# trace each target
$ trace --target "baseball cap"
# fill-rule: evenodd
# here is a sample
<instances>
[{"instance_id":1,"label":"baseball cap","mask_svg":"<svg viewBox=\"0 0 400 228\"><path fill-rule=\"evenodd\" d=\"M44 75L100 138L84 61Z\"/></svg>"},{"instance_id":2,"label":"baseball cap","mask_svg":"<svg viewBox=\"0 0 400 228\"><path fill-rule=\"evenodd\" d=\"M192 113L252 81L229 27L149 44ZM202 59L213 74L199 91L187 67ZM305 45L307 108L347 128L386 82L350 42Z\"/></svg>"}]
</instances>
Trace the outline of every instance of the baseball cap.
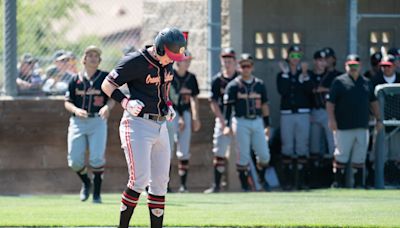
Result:
<instances>
[{"instance_id":1,"label":"baseball cap","mask_svg":"<svg viewBox=\"0 0 400 228\"><path fill-rule=\"evenodd\" d=\"M101 55L102 52L101 49L94 45L91 45L87 47L84 52L84 55L87 55L88 53L93 51L94 52L98 53L98 55Z\"/></svg>"},{"instance_id":2,"label":"baseball cap","mask_svg":"<svg viewBox=\"0 0 400 228\"><path fill-rule=\"evenodd\" d=\"M222 48L221 55L219 55L223 58L227 57L230 58L228 57L232 58L236 58L236 54L234 50L231 48L224 48L223 50Z\"/></svg>"},{"instance_id":3,"label":"baseball cap","mask_svg":"<svg viewBox=\"0 0 400 228\"><path fill-rule=\"evenodd\" d=\"M390 66L394 65L395 60L396 62L396 57L390 54L386 55L388 56L384 56L379 64L379 65L384 66Z\"/></svg>"},{"instance_id":4,"label":"baseball cap","mask_svg":"<svg viewBox=\"0 0 400 228\"><path fill-rule=\"evenodd\" d=\"M388 54L392 55L396 57L396 56L400 56L400 48L396 48L392 47L394 48L390 48L387 53Z\"/></svg>"},{"instance_id":5,"label":"baseball cap","mask_svg":"<svg viewBox=\"0 0 400 228\"><path fill-rule=\"evenodd\" d=\"M177 28L171 27L173 28L166 28L160 31L156 37L155 40L154 45L155 43L156 50L159 55L163 55L166 54L171 60L176 61L180 61L185 60L185 56L184 53L186 49L186 44L187 46L186 40L182 32Z\"/></svg>"},{"instance_id":6,"label":"baseball cap","mask_svg":"<svg viewBox=\"0 0 400 228\"><path fill-rule=\"evenodd\" d=\"M24 53L22 56L20 61L24 63L30 63L37 62L37 59L32 56L32 54L28 53Z\"/></svg>"},{"instance_id":7,"label":"baseball cap","mask_svg":"<svg viewBox=\"0 0 400 228\"><path fill-rule=\"evenodd\" d=\"M240 64L244 62L250 62L252 65L253 63L254 58L248 53L243 53L240 58L239 63Z\"/></svg>"},{"instance_id":8,"label":"baseball cap","mask_svg":"<svg viewBox=\"0 0 400 228\"><path fill-rule=\"evenodd\" d=\"M346 59L346 63L347 65L360 64L360 57L356 54L349 54Z\"/></svg>"},{"instance_id":9,"label":"baseball cap","mask_svg":"<svg viewBox=\"0 0 400 228\"><path fill-rule=\"evenodd\" d=\"M296 45L293 45L289 47L288 52L288 53L295 52L302 52L302 48L301 50L300 46Z\"/></svg>"},{"instance_id":10,"label":"baseball cap","mask_svg":"<svg viewBox=\"0 0 400 228\"><path fill-rule=\"evenodd\" d=\"M324 49L323 47L323 51L326 53L326 57L332 57L336 58L335 51L330 47L325 47Z\"/></svg>"},{"instance_id":11,"label":"baseball cap","mask_svg":"<svg viewBox=\"0 0 400 228\"><path fill-rule=\"evenodd\" d=\"M58 50L54 53L53 57L53 61L58 61L63 60L69 58L68 53L67 55L66 51L62 50Z\"/></svg>"},{"instance_id":12,"label":"baseball cap","mask_svg":"<svg viewBox=\"0 0 400 228\"><path fill-rule=\"evenodd\" d=\"M319 50L315 52L313 56L314 60L315 59L327 58L325 57L327 56L325 51L321 50Z\"/></svg>"},{"instance_id":13,"label":"baseball cap","mask_svg":"<svg viewBox=\"0 0 400 228\"><path fill-rule=\"evenodd\" d=\"M379 64L380 64L380 63L382 59L382 53L380 52L376 52L372 54L370 58L371 65L375 66Z\"/></svg>"}]
</instances>

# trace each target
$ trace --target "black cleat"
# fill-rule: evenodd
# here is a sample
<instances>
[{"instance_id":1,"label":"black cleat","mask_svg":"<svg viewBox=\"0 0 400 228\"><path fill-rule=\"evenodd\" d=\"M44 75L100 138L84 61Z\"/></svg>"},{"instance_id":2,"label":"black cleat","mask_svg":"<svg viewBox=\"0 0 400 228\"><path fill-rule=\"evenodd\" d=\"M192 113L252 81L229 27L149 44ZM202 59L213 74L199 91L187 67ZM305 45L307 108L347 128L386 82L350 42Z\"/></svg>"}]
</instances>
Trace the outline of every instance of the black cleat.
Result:
<instances>
[{"instance_id":1,"label":"black cleat","mask_svg":"<svg viewBox=\"0 0 400 228\"><path fill-rule=\"evenodd\" d=\"M83 183L81 188L80 195L80 200L82 201L86 201L89 197L91 185L90 182L88 183Z\"/></svg>"},{"instance_id":2,"label":"black cleat","mask_svg":"<svg viewBox=\"0 0 400 228\"><path fill-rule=\"evenodd\" d=\"M210 188L205 190L203 193L207 194L214 193L219 193L220 191L220 189L215 187L216 186L214 186L210 187Z\"/></svg>"},{"instance_id":3,"label":"black cleat","mask_svg":"<svg viewBox=\"0 0 400 228\"><path fill-rule=\"evenodd\" d=\"M92 202L96 204L101 204L102 202L101 196L94 196L93 194L93 201Z\"/></svg>"}]
</instances>

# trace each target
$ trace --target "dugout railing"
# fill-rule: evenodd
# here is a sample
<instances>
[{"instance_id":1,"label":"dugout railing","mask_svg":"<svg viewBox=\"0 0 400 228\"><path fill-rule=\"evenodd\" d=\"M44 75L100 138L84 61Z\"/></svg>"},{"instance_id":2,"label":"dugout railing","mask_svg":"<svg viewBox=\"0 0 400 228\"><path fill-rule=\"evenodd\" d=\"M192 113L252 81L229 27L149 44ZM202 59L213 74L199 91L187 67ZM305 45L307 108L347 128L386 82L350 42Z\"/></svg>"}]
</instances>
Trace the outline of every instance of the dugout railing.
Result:
<instances>
[{"instance_id":1,"label":"dugout railing","mask_svg":"<svg viewBox=\"0 0 400 228\"><path fill-rule=\"evenodd\" d=\"M385 157L384 159L385 150L391 148L386 148L387 144L386 142L395 134L399 132L400 128L400 83L395 83L393 84L382 84L375 87L375 93L378 99L380 108L380 115L383 121L384 128L380 130L377 134L376 142L375 147L375 188L380 189L385 189L384 173ZM388 131L389 126L390 130Z\"/></svg>"}]
</instances>

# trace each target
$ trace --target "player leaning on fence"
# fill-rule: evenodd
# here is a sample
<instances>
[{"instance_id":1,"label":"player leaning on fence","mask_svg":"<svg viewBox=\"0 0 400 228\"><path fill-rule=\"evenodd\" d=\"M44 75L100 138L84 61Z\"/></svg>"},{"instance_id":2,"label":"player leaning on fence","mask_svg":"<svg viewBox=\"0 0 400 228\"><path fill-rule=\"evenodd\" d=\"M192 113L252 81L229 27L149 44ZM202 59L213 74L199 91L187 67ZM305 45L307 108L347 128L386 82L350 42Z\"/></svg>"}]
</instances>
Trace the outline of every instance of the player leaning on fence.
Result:
<instances>
[{"instance_id":1,"label":"player leaning on fence","mask_svg":"<svg viewBox=\"0 0 400 228\"><path fill-rule=\"evenodd\" d=\"M345 165L350 159L354 174L355 187L363 187L363 170L367 151L369 135L368 127L369 117L369 109L370 107L377 121L376 127L379 131L383 126L379 113L379 108L376 96L374 94L372 83L366 78L360 75L361 63L358 55L352 54L347 57L345 65L346 73L338 77L334 80L330 90L329 97L327 104L327 109L329 120L329 127L334 131L334 135L336 147L334 154L334 159L333 170L335 178L333 185L335 187L344 187L344 177Z\"/></svg>"}]
</instances>

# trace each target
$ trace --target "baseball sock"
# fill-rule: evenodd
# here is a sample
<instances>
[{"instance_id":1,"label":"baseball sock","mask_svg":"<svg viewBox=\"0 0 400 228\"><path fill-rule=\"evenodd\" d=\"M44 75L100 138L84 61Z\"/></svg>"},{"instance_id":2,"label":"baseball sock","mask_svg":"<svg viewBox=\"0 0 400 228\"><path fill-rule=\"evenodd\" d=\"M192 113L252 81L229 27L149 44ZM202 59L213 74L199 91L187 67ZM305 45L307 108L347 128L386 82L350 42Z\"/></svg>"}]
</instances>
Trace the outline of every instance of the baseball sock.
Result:
<instances>
[{"instance_id":1,"label":"baseball sock","mask_svg":"<svg viewBox=\"0 0 400 228\"><path fill-rule=\"evenodd\" d=\"M284 176L283 187L282 185L283 190L289 190L292 188L293 184L293 179L294 175L293 170L293 161L291 157L283 155L282 162Z\"/></svg>"},{"instance_id":2,"label":"baseball sock","mask_svg":"<svg viewBox=\"0 0 400 228\"><path fill-rule=\"evenodd\" d=\"M83 168L77 172L76 172L77 174L80 178L82 182L82 186L80 194L80 197L81 201L85 201L89 198L90 190L91 181L87 173L87 168L85 167Z\"/></svg>"},{"instance_id":3,"label":"baseball sock","mask_svg":"<svg viewBox=\"0 0 400 228\"><path fill-rule=\"evenodd\" d=\"M185 189L186 187L186 183L188 172L188 168L189 160L181 160L179 161L178 170L181 182L181 187L182 185Z\"/></svg>"},{"instance_id":4,"label":"baseball sock","mask_svg":"<svg viewBox=\"0 0 400 228\"><path fill-rule=\"evenodd\" d=\"M225 168L225 158L218 157L214 157L214 173L215 189L219 190L220 189L220 185L223 172L224 174Z\"/></svg>"},{"instance_id":5,"label":"baseball sock","mask_svg":"<svg viewBox=\"0 0 400 228\"><path fill-rule=\"evenodd\" d=\"M307 183L308 163L307 158L303 156L300 156L298 159L297 163L298 179L298 186L297 184L298 189L307 189L308 187Z\"/></svg>"},{"instance_id":6,"label":"baseball sock","mask_svg":"<svg viewBox=\"0 0 400 228\"><path fill-rule=\"evenodd\" d=\"M353 171L354 175L354 186L355 188L359 188L364 187L363 178L364 180L364 164L352 164Z\"/></svg>"},{"instance_id":7,"label":"baseball sock","mask_svg":"<svg viewBox=\"0 0 400 228\"><path fill-rule=\"evenodd\" d=\"M140 193L128 188L126 188L122 195L121 205L120 212L120 217L119 228L127 228L129 227L129 223L135 208L138 202L139 197Z\"/></svg>"},{"instance_id":8,"label":"baseball sock","mask_svg":"<svg viewBox=\"0 0 400 228\"><path fill-rule=\"evenodd\" d=\"M249 191L248 174L248 168L247 166L237 165L237 169L240 182L241 182L241 186L243 191Z\"/></svg>"},{"instance_id":9,"label":"baseball sock","mask_svg":"<svg viewBox=\"0 0 400 228\"><path fill-rule=\"evenodd\" d=\"M337 188L338 187L340 188L345 186L345 164L338 162L334 160L333 164L334 182L332 186Z\"/></svg>"},{"instance_id":10,"label":"baseball sock","mask_svg":"<svg viewBox=\"0 0 400 228\"><path fill-rule=\"evenodd\" d=\"M165 196L158 196L150 194L148 194L148 204L150 215L151 228L162 228L163 222L164 211L165 203Z\"/></svg>"},{"instance_id":11,"label":"baseball sock","mask_svg":"<svg viewBox=\"0 0 400 228\"><path fill-rule=\"evenodd\" d=\"M93 174L94 175L93 182L94 186L93 193L93 200L100 200L101 187L103 178L104 168L105 167L100 167L98 168L92 168Z\"/></svg>"}]
</instances>

